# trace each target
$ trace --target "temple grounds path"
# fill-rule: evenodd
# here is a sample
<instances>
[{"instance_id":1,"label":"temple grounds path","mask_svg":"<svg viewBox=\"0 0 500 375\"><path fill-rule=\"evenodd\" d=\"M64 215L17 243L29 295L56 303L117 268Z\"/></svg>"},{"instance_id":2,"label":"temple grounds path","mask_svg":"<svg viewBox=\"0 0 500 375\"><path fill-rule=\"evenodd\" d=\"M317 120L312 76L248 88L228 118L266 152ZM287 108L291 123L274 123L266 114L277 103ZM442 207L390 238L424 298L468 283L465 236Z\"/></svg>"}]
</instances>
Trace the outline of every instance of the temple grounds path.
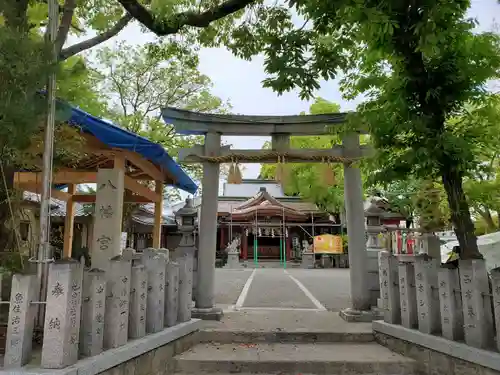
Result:
<instances>
[{"instance_id":1,"label":"temple grounds path","mask_svg":"<svg viewBox=\"0 0 500 375\"><path fill-rule=\"evenodd\" d=\"M215 281L216 294L215 299L217 305L227 311L260 311L272 310L281 311L291 310L318 311L339 311L343 308L348 307L350 298L349 269L307 269L289 268L285 270L281 268L264 268L262 269L243 269L239 270L217 269Z\"/></svg>"}]
</instances>

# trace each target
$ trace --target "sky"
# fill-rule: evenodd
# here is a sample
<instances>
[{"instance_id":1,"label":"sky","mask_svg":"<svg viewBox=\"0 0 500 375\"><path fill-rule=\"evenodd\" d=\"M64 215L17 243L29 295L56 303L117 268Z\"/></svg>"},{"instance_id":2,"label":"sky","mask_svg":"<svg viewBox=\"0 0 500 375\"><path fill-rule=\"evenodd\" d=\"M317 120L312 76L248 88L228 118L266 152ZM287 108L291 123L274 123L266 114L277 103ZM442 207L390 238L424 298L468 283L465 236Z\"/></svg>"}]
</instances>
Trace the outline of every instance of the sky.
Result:
<instances>
[{"instance_id":1,"label":"sky","mask_svg":"<svg viewBox=\"0 0 500 375\"><path fill-rule=\"evenodd\" d=\"M290 92L279 96L270 89L263 88L261 83L266 77L263 67L263 58L259 56L251 61L245 61L237 58L224 48L202 49L200 56L200 71L212 79L213 85L213 93L225 100L229 100L235 114L260 115L292 115L308 110L311 103L300 99L297 92ZM468 15L478 19L480 30L491 30L500 17L500 4L495 0L472 0L472 5ZM322 82L321 88L315 95L333 102L339 103L343 111L354 110L358 103L343 100L339 90L338 81ZM130 44L140 44L155 40L153 34L143 34L138 24L132 23L116 37L103 44L109 46L120 41L125 41ZM263 137L224 137L224 140L236 149L260 149L267 138ZM243 178L255 178L259 175L260 164L249 164L244 166ZM71 44L78 39L72 38L67 41Z\"/></svg>"}]
</instances>

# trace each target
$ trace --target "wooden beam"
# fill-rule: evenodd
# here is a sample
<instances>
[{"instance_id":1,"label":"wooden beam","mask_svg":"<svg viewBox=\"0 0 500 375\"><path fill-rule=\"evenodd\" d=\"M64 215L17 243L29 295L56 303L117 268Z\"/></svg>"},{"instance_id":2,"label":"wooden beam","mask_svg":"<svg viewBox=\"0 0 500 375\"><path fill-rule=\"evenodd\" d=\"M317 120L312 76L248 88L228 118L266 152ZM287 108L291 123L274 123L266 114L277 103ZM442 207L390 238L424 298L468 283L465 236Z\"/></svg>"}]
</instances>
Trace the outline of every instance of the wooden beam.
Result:
<instances>
[{"instance_id":1,"label":"wooden beam","mask_svg":"<svg viewBox=\"0 0 500 375\"><path fill-rule=\"evenodd\" d=\"M155 203L161 201L161 196L144 185L139 183L129 176L125 176L124 181L126 189L145 198L146 198Z\"/></svg>"},{"instance_id":2,"label":"wooden beam","mask_svg":"<svg viewBox=\"0 0 500 375\"><path fill-rule=\"evenodd\" d=\"M96 195L92 194L75 194L72 198L73 202L78 203L95 203L96 199ZM152 201L147 198L137 195L128 194L124 194L124 202L127 203L151 203Z\"/></svg>"},{"instance_id":3,"label":"wooden beam","mask_svg":"<svg viewBox=\"0 0 500 375\"><path fill-rule=\"evenodd\" d=\"M52 184L74 184L91 183L95 183L97 179L97 172L66 171L59 171L53 173ZM32 183L39 184L42 180L42 172L15 172L14 181L21 184L26 183Z\"/></svg>"},{"instance_id":4,"label":"wooden beam","mask_svg":"<svg viewBox=\"0 0 500 375\"><path fill-rule=\"evenodd\" d=\"M163 181L155 181L155 191L160 197L159 201L155 202L154 216L153 239L153 243L152 247L158 250L161 246L161 241L162 221L163 199Z\"/></svg>"},{"instance_id":5,"label":"wooden beam","mask_svg":"<svg viewBox=\"0 0 500 375\"><path fill-rule=\"evenodd\" d=\"M72 248L74 228L74 222L75 204L70 197L66 202L66 211L64 231L63 254L63 259L67 258L71 258L72 252ZM76 191L76 185L72 184L68 184L68 194L73 195Z\"/></svg>"},{"instance_id":6,"label":"wooden beam","mask_svg":"<svg viewBox=\"0 0 500 375\"><path fill-rule=\"evenodd\" d=\"M339 162L343 160L354 160L371 156L373 155L373 150L371 146L362 146L357 150L347 150L342 146L335 146L330 149L297 149L281 150L279 155L284 155L286 163L306 163L326 161L330 158L335 159ZM229 162L233 159L241 163L277 163L277 156L273 154L273 150L232 150L227 147L221 147L219 155L212 156L224 158L224 162ZM205 154L203 146L195 146L190 149L179 149L179 162L186 163L196 163L203 162L203 157Z\"/></svg>"},{"instance_id":7,"label":"wooden beam","mask_svg":"<svg viewBox=\"0 0 500 375\"><path fill-rule=\"evenodd\" d=\"M152 163L146 159L142 156L135 152L123 150L122 155L131 163L141 170L146 174L150 176L152 180L164 182L165 177L164 173Z\"/></svg>"},{"instance_id":8,"label":"wooden beam","mask_svg":"<svg viewBox=\"0 0 500 375\"><path fill-rule=\"evenodd\" d=\"M22 190L31 192L37 194L41 194L42 192L42 188L41 184L33 183L19 183L16 179L14 182L14 186ZM51 197L62 201L66 202L71 198L71 194L65 192L57 189L52 189L51 192Z\"/></svg>"}]
</instances>

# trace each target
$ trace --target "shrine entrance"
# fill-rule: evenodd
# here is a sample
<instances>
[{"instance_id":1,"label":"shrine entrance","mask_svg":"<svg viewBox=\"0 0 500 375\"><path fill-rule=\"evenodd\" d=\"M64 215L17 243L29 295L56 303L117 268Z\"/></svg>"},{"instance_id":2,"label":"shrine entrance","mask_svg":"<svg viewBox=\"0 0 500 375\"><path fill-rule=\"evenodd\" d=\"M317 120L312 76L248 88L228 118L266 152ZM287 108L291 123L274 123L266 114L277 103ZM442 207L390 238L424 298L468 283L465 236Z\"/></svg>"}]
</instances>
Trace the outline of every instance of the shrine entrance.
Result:
<instances>
[{"instance_id":1,"label":"shrine entrance","mask_svg":"<svg viewBox=\"0 0 500 375\"><path fill-rule=\"evenodd\" d=\"M204 144L179 150L179 163L203 163L202 191L203 192L199 222L199 240L196 303L195 315L198 317L213 316L220 313L214 305L214 282L217 235L217 219L220 163L302 163L341 162L344 167L344 194L349 243L349 262L353 271L350 278L351 290L351 310L360 311L367 311L371 309L370 289L368 285L366 239L361 173L355 162L371 154L372 150L369 146L360 145L358 133L352 132L342 135L342 145L335 145L330 149L295 149L290 147L290 136L317 136L330 134L328 127L335 126L342 126L346 120L346 114L342 113L315 115L279 116L255 116L204 114L167 107L162 110L162 115L165 122L173 125L177 133L185 135L204 135ZM221 146L221 136L258 136L271 137L271 148L258 150L236 150L226 146ZM258 239L258 227L252 237ZM251 209L249 207L240 207L242 211ZM243 245L252 243L250 237Z\"/></svg>"}]
</instances>

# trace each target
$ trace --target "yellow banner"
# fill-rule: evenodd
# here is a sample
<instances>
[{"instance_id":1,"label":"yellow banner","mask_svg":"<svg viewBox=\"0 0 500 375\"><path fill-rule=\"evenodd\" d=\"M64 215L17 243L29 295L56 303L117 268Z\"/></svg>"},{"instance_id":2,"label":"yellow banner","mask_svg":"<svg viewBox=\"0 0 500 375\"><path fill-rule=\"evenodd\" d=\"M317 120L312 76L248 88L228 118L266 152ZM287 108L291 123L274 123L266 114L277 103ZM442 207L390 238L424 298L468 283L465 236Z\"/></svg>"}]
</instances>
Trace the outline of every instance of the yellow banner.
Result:
<instances>
[{"instance_id":1,"label":"yellow banner","mask_svg":"<svg viewBox=\"0 0 500 375\"><path fill-rule=\"evenodd\" d=\"M337 235L326 234L322 234L314 237L314 252L320 254L343 254L343 248L342 237Z\"/></svg>"}]
</instances>

